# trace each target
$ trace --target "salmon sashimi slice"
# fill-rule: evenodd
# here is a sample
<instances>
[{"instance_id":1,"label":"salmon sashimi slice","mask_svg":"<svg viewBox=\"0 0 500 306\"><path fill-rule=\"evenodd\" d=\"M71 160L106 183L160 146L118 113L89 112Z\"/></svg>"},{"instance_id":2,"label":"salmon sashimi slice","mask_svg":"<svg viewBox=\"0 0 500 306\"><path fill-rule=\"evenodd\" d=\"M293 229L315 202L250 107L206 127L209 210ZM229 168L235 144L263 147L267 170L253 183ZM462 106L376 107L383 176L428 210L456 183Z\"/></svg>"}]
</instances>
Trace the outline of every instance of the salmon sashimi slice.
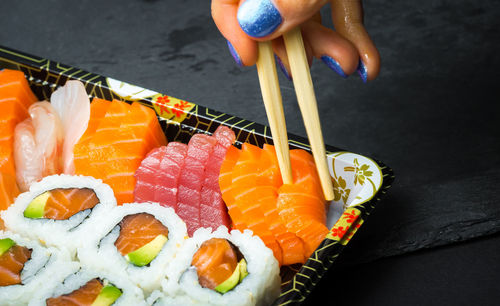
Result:
<instances>
[{"instance_id":1,"label":"salmon sashimi slice","mask_svg":"<svg viewBox=\"0 0 500 306\"><path fill-rule=\"evenodd\" d=\"M134 190L136 183L134 175L141 162L152 149L166 145L167 141L154 111L147 107L135 102L131 105L117 100L109 101L94 99L91 105L90 118L87 130L74 147L74 157L75 173L92 176L101 179L112 188L119 204L134 202Z\"/></svg>"},{"instance_id":2,"label":"salmon sashimi slice","mask_svg":"<svg viewBox=\"0 0 500 306\"><path fill-rule=\"evenodd\" d=\"M82 82L74 80L70 80L63 86L53 92L50 98L51 103L61 119L63 137L64 141L61 154L62 162L62 172L68 174L74 174L74 157L73 150L74 146L80 139L83 134L87 129L90 116L90 101L84 86Z\"/></svg>"},{"instance_id":3,"label":"salmon sashimi slice","mask_svg":"<svg viewBox=\"0 0 500 306\"><path fill-rule=\"evenodd\" d=\"M0 71L0 109L2 110L0 113L0 172L6 173L15 176L14 152L13 148L14 144L14 132L17 124L29 117L28 109L37 99L31 90L24 74L20 71L8 69L4 69Z\"/></svg>"},{"instance_id":4,"label":"salmon sashimi slice","mask_svg":"<svg viewBox=\"0 0 500 306\"><path fill-rule=\"evenodd\" d=\"M17 245L13 245L4 253L0 257L0 287L14 285L22 283L21 278L21 273L23 269L25 264L31 257L32 250L22 246Z\"/></svg>"},{"instance_id":5,"label":"salmon sashimi slice","mask_svg":"<svg viewBox=\"0 0 500 306\"><path fill-rule=\"evenodd\" d=\"M0 210L5 210L13 203L15 199L19 194L20 192L17 185L16 181L15 176L6 173L0 172ZM0 230L2 230L1 226Z\"/></svg>"},{"instance_id":6,"label":"salmon sashimi slice","mask_svg":"<svg viewBox=\"0 0 500 306\"><path fill-rule=\"evenodd\" d=\"M200 205L201 191L205 168L210 155L216 143L216 139L210 136L202 134L194 134L191 138L188 144L188 148L184 166L181 172L178 183L178 200L176 212L182 220L186 223L189 235L192 236L195 230L200 227Z\"/></svg>"},{"instance_id":7,"label":"salmon sashimi slice","mask_svg":"<svg viewBox=\"0 0 500 306\"><path fill-rule=\"evenodd\" d=\"M168 228L164 225L152 215L147 213L137 213L139 214L128 215L124 217L120 223L120 234L115 243L117 250L124 256L140 248L153 240L159 235L163 235L168 238Z\"/></svg>"},{"instance_id":8,"label":"salmon sashimi slice","mask_svg":"<svg viewBox=\"0 0 500 306\"><path fill-rule=\"evenodd\" d=\"M291 157L293 184L283 184L275 151L273 146L267 144L261 149L255 145L243 144L241 150L233 148L228 150L227 158L222 164L219 182L223 197L234 225L241 230L247 228L253 230L273 252L280 265L289 265L297 263L304 263L325 237L328 232L326 225L326 202L322 194L319 180L312 155L303 150L290 150Z\"/></svg>"},{"instance_id":9,"label":"salmon sashimi slice","mask_svg":"<svg viewBox=\"0 0 500 306\"><path fill-rule=\"evenodd\" d=\"M73 305L77 306L86 305L92 305L95 300L100 293L104 286L101 280L96 278L89 281L84 285L78 289L70 293L62 295L61 296L47 299L46 302L47 306L64 306Z\"/></svg>"},{"instance_id":10,"label":"salmon sashimi slice","mask_svg":"<svg viewBox=\"0 0 500 306\"><path fill-rule=\"evenodd\" d=\"M219 177L220 169L226 155L227 150L235 142L235 134L230 128L220 125L213 134L217 142L207 162L202 189L201 188L200 209L200 222L202 227L211 227L215 230L218 226L223 225L229 228L231 221L222 197L218 181Z\"/></svg>"},{"instance_id":11,"label":"salmon sashimi slice","mask_svg":"<svg viewBox=\"0 0 500 306\"><path fill-rule=\"evenodd\" d=\"M79 141L80 144L89 142L99 126L100 123L106 114L112 102L107 100L97 98L93 98L93 99L90 105L90 115L88 123L87 128L82 136Z\"/></svg>"},{"instance_id":12,"label":"salmon sashimi slice","mask_svg":"<svg viewBox=\"0 0 500 306\"><path fill-rule=\"evenodd\" d=\"M230 277L237 266L240 257L235 247L228 241L222 238L213 238L204 242L193 256L191 264L192 266L196 267L199 280L201 286L213 290L220 284Z\"/></svg>"},{"instance_id":13,"label":"salmon sashimi slice","mask_svg":"<svg viewBox=\"0 0 500 306\"><path fill-rule=\"evenodd\" d=\"M89 188L58 188L47 191L49 194L45 206L43 218L58 220L65 220L78 213L85 210L94 208L100 201L95 192L95 191Z\"/></svg>"},{"instance_id":14,"label":"salmon sashimi slice","mask_svg":"<svg viewBox=\"0 0 500 306\"><path fill-rule=\"evenodd\" d=\"M16 70L8 69L4 69L0 71L0 98L7 97L17 97L21 101L27 111L30 105L38 100L30 88L27 80L23 72Z\"/></svg>"}]
</instances>

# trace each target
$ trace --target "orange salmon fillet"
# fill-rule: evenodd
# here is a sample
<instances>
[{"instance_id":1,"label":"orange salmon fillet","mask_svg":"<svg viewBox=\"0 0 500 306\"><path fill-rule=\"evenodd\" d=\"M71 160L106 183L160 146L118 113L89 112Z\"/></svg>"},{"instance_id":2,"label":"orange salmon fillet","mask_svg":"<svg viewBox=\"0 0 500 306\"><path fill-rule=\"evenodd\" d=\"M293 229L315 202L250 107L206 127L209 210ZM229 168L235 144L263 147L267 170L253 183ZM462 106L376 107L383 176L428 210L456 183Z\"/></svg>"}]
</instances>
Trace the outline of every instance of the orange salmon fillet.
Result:
<instances>
[{"instance_id":1,"label":"orange salmon fillet","mask_svg":"<svg viewBox=\"0 0 500 306\"><path fill-rule=\"evenodd\" d=\"M100 280L96 279L92 279L83 286L73 292L56 297L47 299L46 302L47 306L56 306L79 305L92 305L101 291L104 286Z\"/></svg>"},{"instance_id":2,"label":"orange salmon fillet","mask_svg":"<svg viewBox=\"0 0 500 306\"><path fill-rule=\"evenodd\" d=\"M219 180L222 196L226 204L233 223L233 227L241 230L249 229L259 236L263 241L273 252L280 265L288 265L298 263L304 263L325 237L328 232L326 225L326 202L321 191L319 180L312 155L303 150L290 150L291 157L293 184L283 184L274 147L266 144L262 149L256 146L245 143L240 150L234 147L230 148L222 165Z\"/></svg>"},{"instance_id":3,"label":"orange salmon fillet","mask_svg":"<svg viewBox=\"0 0 500 306\"><path fill-rule=\"evenodd\" d=\"M228 241L222 238L214 238L204 241L198 250L193 256L191 265L197 268L197 272L200 284L203 287L208 288L213 290L220 284L230 277L236 268L238 263L238 257L236 252Z\"/></svg>"},{"instance_id":4,"label":"orange salmon fillet","mask_svg":"<svg viewBox=\"0 0 500 306\"><path fill-rule=\"evenodd\" d=\"M0 71L0 109L2 110L0 113L0 172L6 173L15 177L15 168L13 154L14 131L17 124L25 119L29 116L28 111L29 106L38 100L31 90L23 72L15 70L4 69Z\"/></svg>"},{"instance_id":5,"label":"orange salmon fillet","mask_svg":"<svg viewBox=\"0 0 500 306\"><path fill-rule=\"evenodd\" d=\"M0 287L4 286L8 286L17 284L21 284L21 272L24 268L24 264L31 258L32 251L28 248L17 245L14 245L6 252L0 256Z\"/></svg>"},{"instance_id":6,"label":"orange salmon fillet","mask_svg":"<svg viewBox=\"0 0 500 306\"><path fill-rule=\"evenodd\" d=\"M49 191L50 194L45 205L44 218L59 220L64 220L69 218L78 212L93 208L95 206L100 202L93 189L86 188L58 188Z\"/></svg>"},{"instance_id":7,"label":"orange salmon fillet","mask_svg":"<svg viewBox=\"0 0 500 306\"><path fill-rule=\"evenodd\" d=\"M168 228L166 227L152 215L145 213L137 213L139 214L128 215L124 217L120 223L120 234L115 243L117 250L124 256L136 250L150 242L159 235L163 235L168 237Z\"/></svg>"},{"instance_id":8,"label":"orange salmon fillet","mask_svg":"<svg viewBox=\"0 0 500 306\"><path fill-rule=\"evenodd\" d=\"M101 179L112 188L119 204L133 202L133 193L135 185L134 173L149 151L157 147L166 145L167 141L153 109L136 102L130 104L118 100L108 101L94 98L91 104L91 114L88 128L74 148L76 174L88 175Z\"/></svg>"},{"instance_id":9,"label":"orange salmon fillet","mask_svg":"<svg viewBox=\"0 0 500 306\"><path fill-rule=\"evenodd\" d=\"M6 173L0 172L0 210L5 210L13 203L15 199L20 193L19 189L17 185L15 176ZM2 229L0 226L0 230Z\"/></svg>"}]
</instances>

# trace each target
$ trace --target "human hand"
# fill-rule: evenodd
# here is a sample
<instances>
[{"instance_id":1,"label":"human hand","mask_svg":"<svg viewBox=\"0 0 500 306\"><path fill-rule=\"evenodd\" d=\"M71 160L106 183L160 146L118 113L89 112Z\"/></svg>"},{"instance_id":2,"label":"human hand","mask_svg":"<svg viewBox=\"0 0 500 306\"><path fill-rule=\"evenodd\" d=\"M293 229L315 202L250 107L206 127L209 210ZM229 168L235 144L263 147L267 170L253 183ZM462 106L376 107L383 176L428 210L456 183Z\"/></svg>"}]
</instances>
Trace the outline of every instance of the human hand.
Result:
<instances>
[{"instance_id":1,"label":"human hand","mask_svg":"<svg viewBox=\"0 0 500 306\"><path fill-rule=\"evenodd\" d=\"M361 0L212 0L212 17L219 30L227 40L229 49L239 66L251 66L255 64L258 56L257 42L271 40L274 52L285 75L290 79L290 69L282 35L295 27L300 26L309 63L311 65L313 57L320 59L342 77L346 77L357 70L363 81L373 80L378 75L380 67L380 57L363 24L363 13ZM331 6L332 18L335 30L326 27L321 24L320 9L329 2Z\"/></svg>"}]
</instances>

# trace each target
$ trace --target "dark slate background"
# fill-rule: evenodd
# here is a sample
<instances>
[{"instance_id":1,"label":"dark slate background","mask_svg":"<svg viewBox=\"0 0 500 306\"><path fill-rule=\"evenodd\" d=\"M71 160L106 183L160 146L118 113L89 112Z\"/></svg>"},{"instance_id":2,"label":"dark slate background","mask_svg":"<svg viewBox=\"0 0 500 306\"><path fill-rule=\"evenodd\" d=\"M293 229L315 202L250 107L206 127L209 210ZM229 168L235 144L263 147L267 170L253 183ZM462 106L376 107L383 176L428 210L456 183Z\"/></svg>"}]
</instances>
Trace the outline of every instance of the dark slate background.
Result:
<instances>
[{"instance_id":1,"label":"dark slate background","mask_svg":"<svg viewBox=\"0 0 500 306\"><path fill-rule=\"evenodd\" d=\"M330 145L379 159L394 169L396 179L388 194L353 239L335 266L310 299L312 305L324 296L333 296L336 304L373 305L443 305L495 305L499 299L500 263L500 93L499 89L500 49L500 1L435 0L400 1L364 0L365 23L381 54L382 66L379 78L365 85L356 74L342 80L319 61L314 62L311 71L315 86L325 140ZM191 0L145 1L4 1L0 2L0 45L12 48L151 89L267 125L255 67L237 68L228 51L225 42L210 18L210 1ZM306 136L292 85L280 74L281 86L289 133ZM325 9L325 22L331 22Z\"/></svg>"}]
</instances>

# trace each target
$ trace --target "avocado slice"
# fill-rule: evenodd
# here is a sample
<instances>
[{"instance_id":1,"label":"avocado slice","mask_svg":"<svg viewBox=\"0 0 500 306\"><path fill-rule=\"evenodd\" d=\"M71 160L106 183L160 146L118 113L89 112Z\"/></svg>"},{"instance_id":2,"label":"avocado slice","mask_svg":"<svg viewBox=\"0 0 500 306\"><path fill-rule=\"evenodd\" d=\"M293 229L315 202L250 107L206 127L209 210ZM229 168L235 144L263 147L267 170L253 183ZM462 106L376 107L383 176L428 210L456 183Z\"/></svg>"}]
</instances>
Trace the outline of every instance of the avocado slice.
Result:
<instances>
[{"instance_id":1,"label":"avocado slice","mask_svg":"<svg viewBox=\"0 0 500 306\"><path fill-rule=\"evenodd\" d=\"M220 284L215 288L216 291L221 293L225 293L232 289L238 284L248 275L246 261L243 259L241 259L230 277Z\"/></svg>"},{"instance_id":2,"label":"avocado slice","mask_svg":"<svg viewBox=\"0 0 500 306\"><path fill-rule=\"evenodd\" d=\"M99 294L92 304L92 306L107 306L111 305L122 295L122 291L116 287L115 287L111 285L106 285L106 286L102 288Z\"/></svg>"},{"instance_id":3,"label":"avocado slice","mask_svg":"<svg viewBox=\"0 0 500 306\"><path fill-rule=\"evenodd\" d=\"M245 259L241 259L238 265L240 269L240 277L239 282L242 282L244 278L248 275L247 267L247 263L246 263Z\"/></svg>"},{"instance_id":4,"label":"avocado slice","mask_svg":"<svg viewBox=\"0 0 500 306\"><path fill-rule=\"evenodd\" d=\"M32 218L35 219L39 218L43 218L45 207L47 201L50 196L50 192L48 191L39 195L32 200L27 207L24 212L24 216L28 218Z\"/></svg>"},{"instance_id":5,"label":"avocado slice","mask_svg":"<svg viewBox=\"0 0 500 306\"><path fill-rule=\"evenodd\" d=\"M137 266L141 267L146 265L150 263L158 254L166 243L168 239L165 235L159 235L148 243L140 248L134 251L129 253L125 256L127 260Z\"/></svg>"},{"instance_id":6,"label":"avocado slice","mask_svg":"<svg viewBox=\"0 0 500 306\"><path fill-rule=\"evenodd\" d=\"M8 238L3 238L5 239L0 239L0 256L7 252L15 243L12 239Z\"/></svg>"}]
</instances>

